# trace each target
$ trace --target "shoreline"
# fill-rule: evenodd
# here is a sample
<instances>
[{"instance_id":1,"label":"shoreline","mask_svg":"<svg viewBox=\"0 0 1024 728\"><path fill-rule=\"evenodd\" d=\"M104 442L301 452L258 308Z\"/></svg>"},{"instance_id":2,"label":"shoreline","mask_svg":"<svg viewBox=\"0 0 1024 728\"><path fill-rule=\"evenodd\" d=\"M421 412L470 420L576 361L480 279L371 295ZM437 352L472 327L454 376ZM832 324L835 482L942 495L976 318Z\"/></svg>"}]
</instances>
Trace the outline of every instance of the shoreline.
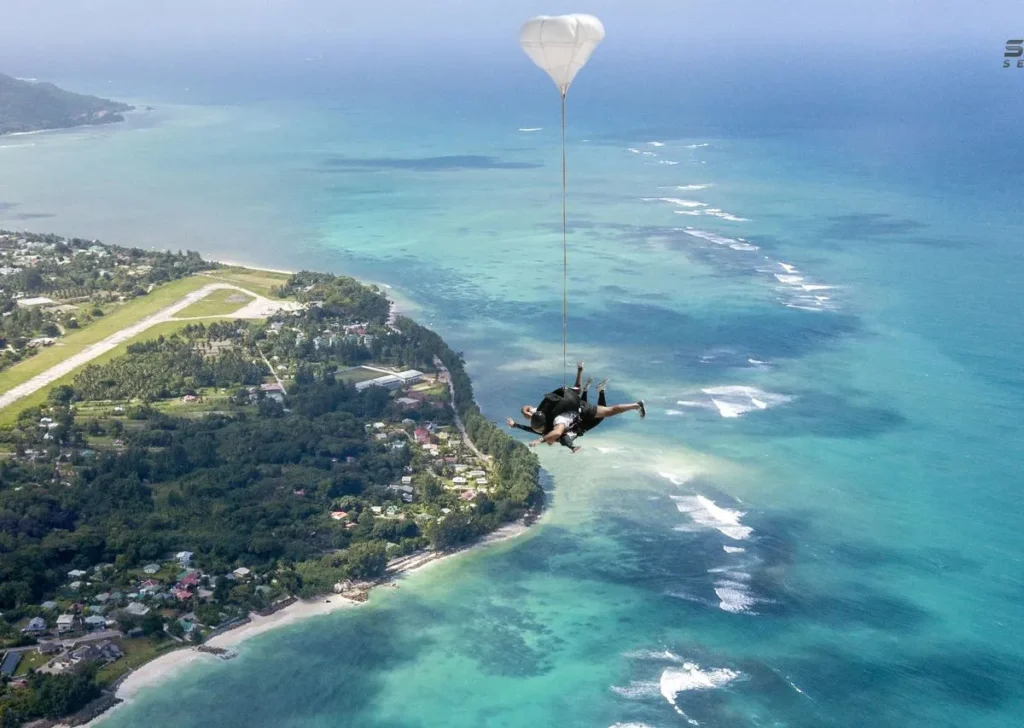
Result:
<instances>
[{"instance_id":1,"label":"shoreline","mask_svg":"<svg viewBox=\"0 0 1024 728\"><path fill-rule=\"evenodd\" d=\"M301 623L309 618L325 616L359 607L367 602L333 594L328 594L309 600L299 600L267 616L250 613L250 621L208 639L202 646L224 649L232 649L257 636L288 626ZM118 701L102 713L83 724L83 728L96 728L116 710L131 703L140 692L174 678L190 665L203 661L220 659L217 655L200 651L196 645L173 650L163 654L137 668L123 677L113 693ZM404 557L407 561L387 573L366 590L366 594L382 588L395 587L404 576L420 572L431 566L514 539L529 532L536 521L526 517L503 526L460 549L442 553L424 552ZM53 728L67 728L69 724L59 723Z\"/></svg>"}]
</instances>

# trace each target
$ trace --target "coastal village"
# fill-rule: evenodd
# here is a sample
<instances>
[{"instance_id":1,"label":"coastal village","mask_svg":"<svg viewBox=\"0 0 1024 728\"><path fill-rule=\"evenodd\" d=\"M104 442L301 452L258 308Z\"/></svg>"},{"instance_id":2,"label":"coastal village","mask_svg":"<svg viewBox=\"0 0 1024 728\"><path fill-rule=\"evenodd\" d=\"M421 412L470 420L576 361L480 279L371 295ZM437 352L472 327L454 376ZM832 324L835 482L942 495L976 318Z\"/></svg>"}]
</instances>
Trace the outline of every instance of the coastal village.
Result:
<instances>
[{"instance_id":1,"label":"coastal village","mask_svg":"<svg viewBox=\"0 0 1024 728\"><path fill-rule=\"evenodd\" d=\"M97 698L78 717L83 720L114 702L113 688L134 669L172 650L191 647L229 660L235 652L205 645L210 639L313 598L350 603L365 601L371 588L459 548L524 514L538 489L534 456L478 415L460 360L437 336L398 316L383 295L354 281L317 273L291 276L277 293L300 304L259 321L182 322L172 334L129 346L126 354L103 364L86 366L68 384L52 388L45 403L22 410L11 429L0 428L0 520L32 507L51 509L52 532L32 528L22 515L15 537L37 550L0 555L0 709L56 717L83 709L71 698L59 708L39 706L41 680L66 678ZM105 547L92 541L91 528L117 528L118 519L140 524L122 536L107 535ZM102 512L123 512L114 521L97 514L91 527L83 520L105 497L102 488L115 488ZM77 528L60 513L64 498L79 505ZM481 444L504 447L504 462L480 450ZM223 481L245 474L239 491L224 491ZM229 454L218 471L212 443Z\"/></svg>"}]
</instances>

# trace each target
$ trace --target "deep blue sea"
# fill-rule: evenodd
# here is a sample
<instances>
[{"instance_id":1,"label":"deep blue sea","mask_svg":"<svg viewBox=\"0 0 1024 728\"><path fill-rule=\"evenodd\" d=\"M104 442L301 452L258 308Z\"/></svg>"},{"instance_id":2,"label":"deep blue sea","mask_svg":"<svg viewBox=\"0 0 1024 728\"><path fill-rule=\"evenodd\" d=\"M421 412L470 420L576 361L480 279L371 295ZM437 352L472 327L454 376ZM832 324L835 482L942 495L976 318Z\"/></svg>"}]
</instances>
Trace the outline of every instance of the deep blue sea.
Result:
<instances>
[{"instance_id":1,"label":"deep blue sea","mask_svg":"<svg viewBox=\"0 0 1024 728\"><path fill-rule=\"evenodd\" d=\"M601 48L569 95L569 353L598 378L610 376L610 401L647 400L648 419L625 414L588 435L578 456L553 447L541 453L551 494L546 515L527 536L426 569L354 610L312 620L246 641L237 660L194 665L102 721L104 728L135 726L582 727L1014 727L1024 725L1024 538L1022 534L1024 223L1024 71L1001 69L1001 40L988 48L927 53L878 48L836 52L792 48L727 56L683 50ZM206 60L122 70L48 69L64 85L152 106L121 126L0 139L0 225L99 237L113 243L180 248L253 265L340 271L390 286L407 310L465 354L481 407L496 422L562 381L558 102L554 88L512 45L507 53L469 67L463 59L407 58L364 69L329 58L296 61Z\"/></svg>"}]
</instances>

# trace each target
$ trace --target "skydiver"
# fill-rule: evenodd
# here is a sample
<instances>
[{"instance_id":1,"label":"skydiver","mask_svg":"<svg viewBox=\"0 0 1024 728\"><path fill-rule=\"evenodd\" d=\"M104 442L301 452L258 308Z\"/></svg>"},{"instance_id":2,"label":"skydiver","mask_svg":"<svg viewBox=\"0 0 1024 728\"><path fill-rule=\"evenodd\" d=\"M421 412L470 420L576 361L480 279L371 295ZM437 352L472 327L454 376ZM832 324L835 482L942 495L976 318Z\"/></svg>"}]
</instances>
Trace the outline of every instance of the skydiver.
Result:
<instances>
[{"instance_id":1,"label":"skydiver","mask_svg":"<svg viewBox=\"0 0 1024 728\"><path fill-rule=\"evenodd\" d=\"M576 453L580 448L574 445L574 440L602 422L605 418L635 410L639 411L641 418L646 417L646 408L642 400L635 403L607 406L605 402L605 387L607 379L598 384L599 397L597 406L586 401L587 391L592 380L588 380L586 388L581 386L583 362L578 362L576 382L572 389L560 388L546 395L539 409L526 405L521 410L530 420L529 426L516 423L511 417L506 420L509 427L533 432L542 435L541 439L528 443L532 447L543 442L552 446L556 441Z\"/></svg>"}]
</instances>

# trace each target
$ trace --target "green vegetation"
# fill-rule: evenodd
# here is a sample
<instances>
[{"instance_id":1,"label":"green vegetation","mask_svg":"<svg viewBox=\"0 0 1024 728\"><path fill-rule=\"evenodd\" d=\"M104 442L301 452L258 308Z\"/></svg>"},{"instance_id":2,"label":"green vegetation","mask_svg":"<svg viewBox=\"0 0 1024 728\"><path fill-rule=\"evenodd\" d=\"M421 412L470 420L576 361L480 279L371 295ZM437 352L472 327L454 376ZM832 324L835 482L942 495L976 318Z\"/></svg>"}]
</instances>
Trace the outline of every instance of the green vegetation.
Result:
<instances>
[{"instance_id":1,"label":"green vegetation","mask_svg":"<svg viewBox=\"0 0 1024 728\"><path fill-rule=\"evenodd\" d=\"M267 271L234 267L222 267L208 274L210 277L217 281L234 284L258 294L270 298L276 298L278 289L288 283L289 274Z\"/></svg>"},{"instance_id":2,"label":"green vegetation","mask_svg":"<svg viewBox=\"0 0 1024 728\"><path fill-rule=\"evenodd\" d=\"M69 374L42 388L36 392L21 399L13 405L0 410L0 427L10 427L16 423L21 411L43 406L49 399L49 394L53 389L63 386L70 386L78 375L77 371ZM136 337L121 344L117 347L93 360L90 364L97 366L105 364L127 353L129 347L138 342L155 338L170 336L189 326L191 322L183 321L169 321L154 325ZM0 381L5 376L0 372ZM215 319L205 323L215 323Z\"/></svg>"},{"instance_id":3,"label":"green vegetation","mask_svg":"<svg viewBox=\"0 0 1024 728\"><path fill-rule=\"evenodd\" d=\"M86 604L137 637L123 642L125 656L101 668L97 662L59 676L33 675L30 687L0 692L0 723L75 710L102 685L175 643L167 635L200 642L213 629L293 595L314 597L342 583L372 581L383 574L389 558L424 549L454 549L539 506L538 463L533 453L481 416L461 359L437 335L407 319L388 325L389 305L381 291L348 278L304 272L285 280L279 292L310 304L298 313L276 315L267 321L170 322L51 388L46 403L21 411L12 427L0 430L0 446L9 453L0 466L0 643L22 640L20 630L32 617L45 617L48 630L71 603ZM484 463L458 438L445 385L430 384L437 397L419 393L414 408L399 406L400 393L373 386L360 392L344 376L348 369L368 361L432 373L442 361L450 373L456 406L478 446L493 457ZM265 358L288 383L283 393L266 369ZM473 476L475 486L457 485L454 471ZM57 600L60 609L41 609L44 599Z\"/></svg>"},{"instance_id":4,"label":"green vegetation","mask_svg":"<svg viewBox=\"0 0 1024 728\"><path fill-rule=\"evenodd\" d=\"M75 127L125 121L121 113L132 110L129 105L91 96L77 94L65 91L51 84L23 81L0 73L0 134Z\"/></svg>"},{"instance_id":5,"label":"green vegetation","mask_svg":"<svg viewBox=\"0 0 1024 728\"><path fill-rule=\"evenodd\" d=\"M0 369L8 369L0 375L0 392L19 384L71 355L178 300L183 295L209 282L191 274L211 268L196 253L176 254L106 246L86 240L0 231L0 330Z\"/></svg>"},{"instance_id":6,"label":"green vegetation","mask_svg":"<svg viewBox=\"0 0 1024 728\"><path fill-rule=\"evenodd\" d=\"M80 709L100 695L100 689L96 681L96 666L86 665L67 674L55 675L36 673L28 677L28 686L23 689L3 688L0 694L0 727L18 726L26 721L38 718L56 719L70 714Z\"/></svg>"},{"instance_id":7,"label":"green vegetation","mask_svg":"<svg viewBox=\"0 0 1024 728\"><path fill-rule=\"evenodd\" d=\"M232 289L220 289L212 292L204 298L175 314L175 318L183 319L188 318L219 316L229 316L244 307L254 299L250 296L238 290Z\"/></svg>"}]
</instances>

